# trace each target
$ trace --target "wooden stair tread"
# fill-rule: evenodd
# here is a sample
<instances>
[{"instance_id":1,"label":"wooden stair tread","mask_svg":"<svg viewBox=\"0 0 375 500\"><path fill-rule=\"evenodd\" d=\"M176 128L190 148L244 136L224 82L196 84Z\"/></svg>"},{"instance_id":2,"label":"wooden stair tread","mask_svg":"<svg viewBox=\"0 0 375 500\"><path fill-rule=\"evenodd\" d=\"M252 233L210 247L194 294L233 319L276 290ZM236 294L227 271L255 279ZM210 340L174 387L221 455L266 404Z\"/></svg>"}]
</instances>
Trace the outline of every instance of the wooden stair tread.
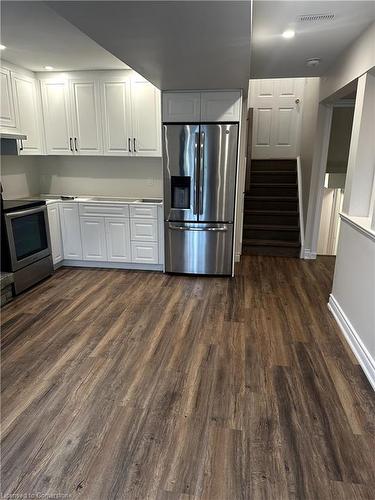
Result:
<instances>
[{"instance_id":1,"label":"wooden stair tread","mask_svg":"<svg viewBox=\"0 0 375 500\"><path fill-rule=\"evenodd\" d=\"M271 201L277 201L281 200L290 201L296 201L298 200L298 196L280 196L272 195L268 196L264 195L251 195L247 193L245 193L245 198L248 199L260 200Z\"/></svg>"},{"instance_id":2,"label":"wooden stair tread","mask_svg":"<svg viewBox=\"0 0 375 500\"><path fill-rule=\"evenodd\" d=\"M251 239L243 239L243 245L248 246L267 246L284 247L288 247L297 248L301 245L299 241L275 240L269 240L263 239L265 240Z\"/></svg>"},{"instance_id":3,"label":"wooden stair tread","mask_svg":"<svg viewBox=\"0 0 375 500\"><path fill-rule=\"evenodd\" d=\"M292 183L274 183L270 182L266 183L261 183L254 182L250 183L250 190L252 186L259 187L257 186L266 187L278 187L276 188L283 187L297 187L297 183L296 182Z\"/></svg>"},{"instance_id":4,"label":"wooden stair tread","mask_svg":"<svg viewBox=\"0 0 375 500\"><path fill-rule=\"evenodd\" d=\"M248 209L245 209L244 212L245 214L262 215L296 215L300 214L298 210L276 210L274 209L268 210Z\"/></svg>"},{"instance_id":5,"label":"wooden stair tread","mask_svg":"<svg viewBox=\"0 0 375 500\"><path fill-rule=\"evenodd\" d=\"M268 174L272 175L277 174L287 174L289 175L293 173L294 174L296 174L296 171L278 170L257 170L250 173L250 175L254 174L264 174L268 175Z\"/></svg>"}]
</instances>

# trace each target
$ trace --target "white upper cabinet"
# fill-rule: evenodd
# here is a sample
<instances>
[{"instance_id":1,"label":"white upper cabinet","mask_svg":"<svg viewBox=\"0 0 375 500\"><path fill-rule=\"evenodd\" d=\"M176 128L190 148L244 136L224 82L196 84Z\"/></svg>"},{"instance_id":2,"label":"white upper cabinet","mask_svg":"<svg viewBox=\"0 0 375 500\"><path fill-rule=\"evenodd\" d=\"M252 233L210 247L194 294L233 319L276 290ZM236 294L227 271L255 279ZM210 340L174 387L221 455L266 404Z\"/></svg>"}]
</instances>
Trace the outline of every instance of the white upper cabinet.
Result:
<instances>
[{"instance_id":1,"label":"white upper cabinet","mask_svg":"<svg viewBox=\"0 0 375 500\"><path fill-rule=\"evenodd\" d=\"M28 139L20 141L19 154L38 155L43 154L42 125L41 109L40 104L40 99L37 80L31 78L20 74L12 74L12 78L16 111L18 118L18 128L21 133L26 135Z\"/></svg>"},{"instance_id":2,"label":"white upper cabinet","mask_svg":"<svg viewBox=\"0 0 375 500\"><path fill-rule=\"evenodd\" d=\"M132 151L134 155L141 156L161 156L161 131L160 108L160 91L142 77L137 76L132 78L131 89L133 137Z\"/></svg>"},{"instance_id":3,"label":"white upper cabinet","mask_svg":"<svg viewBox=\"0 0 375 500\"><path fill-rule=\"evenodd\" d=\"M0 91L1 100L0 117L0 126L3 128L16 128L17 125L14 105L11 81L11 72L4 68L0 68L0 74L1 78L0 83L1 86Z\"/></svg>"},{"instance_id":4,"label":"white upper cabinet","mask_svg":"<svg viewBox=\"0 0 375 500\"><path fill-rule=\"evenodd\" d=\"M45 129L46 148L47 154L54 155L73 155L74 153L72 125L70 112L69 99L69 85L67 80L58 80L53 79L49 80L42 80L41 85L43 112Z\"/></svg>"},{"instance_id":5,"label":"white upper cabinet","mask_svg":"<svg viewBox=\"0 0 375 500\"><path fill-rule=\"evenodd\" d=\"M99 92L99 82L92 80L82 80L70 80L71 99L73 122L73 132L74 152L83 155L99 155L103 154L102 128Z\"/></svg>"},{"instance_id":6,"label":"white upper cabinet","mask_svg":"<svg viewBox=\"0 0 375 500\"><path fill-rule=\"evenodd\" d=\"M102 106L102 115L104 146L104 155L122 155L126 156L131 153L132 145L131 114L130 78L112 78L108 77L103 79L100 83Z\"/></svg>"},{"instance_id":7,"label":"white upper cabinet","mask_svg":"<svg viewBox=\"0 0 375 500\"><path fill-rule=\"evenodd\" d=\"M236 122L240 120L241 96L240 91L210 91L210 92L201 92L201 122L228 122L232 121Z\"/></svg>"},{"instance_id":8,"label":"white upper cabinet","mask_svg":"<svg viewBox=\"0 0 375 500\"><path fill-rule=\"evenodd\" d=\"M163 122L200 122L201 106L201 94L198 92L163 92Z\"/></svg>"}]
</instances>

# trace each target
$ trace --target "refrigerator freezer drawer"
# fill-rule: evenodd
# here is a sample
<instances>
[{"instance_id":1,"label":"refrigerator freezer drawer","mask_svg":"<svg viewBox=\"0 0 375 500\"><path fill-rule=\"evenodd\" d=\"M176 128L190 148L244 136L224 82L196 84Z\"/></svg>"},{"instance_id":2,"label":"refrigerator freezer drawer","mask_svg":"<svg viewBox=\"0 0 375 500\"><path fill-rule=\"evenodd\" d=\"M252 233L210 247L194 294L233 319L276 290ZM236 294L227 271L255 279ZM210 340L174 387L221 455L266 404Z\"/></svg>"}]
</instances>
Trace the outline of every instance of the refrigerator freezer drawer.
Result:
<instances>
[{"instance_id":1,"label":"refrigerator freezer drawer","mask_svg":"<svg viewBox=\"0 0 375 500\"><path fill-rule=\"evenodd\" d=\"M165 271L175 273L203 274L220 275L232 275L232 269L233 224L187 223L165 222Z\"/></svg>"}]
</instances>

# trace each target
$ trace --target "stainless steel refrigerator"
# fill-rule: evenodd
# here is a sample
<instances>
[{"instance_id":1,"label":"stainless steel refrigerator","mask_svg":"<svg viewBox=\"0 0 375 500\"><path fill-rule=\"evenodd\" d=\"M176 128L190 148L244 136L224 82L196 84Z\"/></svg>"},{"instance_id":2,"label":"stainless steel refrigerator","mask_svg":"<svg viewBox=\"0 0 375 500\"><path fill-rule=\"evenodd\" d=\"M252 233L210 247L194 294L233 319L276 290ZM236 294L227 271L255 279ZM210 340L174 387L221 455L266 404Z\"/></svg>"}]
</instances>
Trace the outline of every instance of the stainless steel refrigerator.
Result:
<instances>
[{"instance_id":1,"label":"stainless steel refrigerator","mask_svg":"<svg viewBox=\"0 0 375 500\"><path fill-rule=\"evenodd\" d=\"M165 225L165 272L180 273L232 275L233 235L238 138L238 123L213 123L211 124L163 124L164 205Z\"/></svg>"}]
</instances>

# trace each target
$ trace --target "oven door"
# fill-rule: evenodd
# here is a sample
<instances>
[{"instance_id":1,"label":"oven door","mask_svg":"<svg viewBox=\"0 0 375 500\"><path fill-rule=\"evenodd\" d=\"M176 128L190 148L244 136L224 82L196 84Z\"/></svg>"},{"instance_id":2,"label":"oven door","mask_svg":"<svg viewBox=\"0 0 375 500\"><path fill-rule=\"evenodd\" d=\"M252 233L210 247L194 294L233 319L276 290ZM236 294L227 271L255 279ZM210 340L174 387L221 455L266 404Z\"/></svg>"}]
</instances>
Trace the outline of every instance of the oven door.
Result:
<instances>
[{"instance_id":1,"label":"oven door","mask_svg":"<svg viewBox=\"0 0 375 500\"><path fill-rule=\"evenodd\" d=\"M8 242L12 269L14 272L22 268L51 254L51 248L47 210L46 206L39 207L4 214Z\"/></svg>"}]
</instances>

